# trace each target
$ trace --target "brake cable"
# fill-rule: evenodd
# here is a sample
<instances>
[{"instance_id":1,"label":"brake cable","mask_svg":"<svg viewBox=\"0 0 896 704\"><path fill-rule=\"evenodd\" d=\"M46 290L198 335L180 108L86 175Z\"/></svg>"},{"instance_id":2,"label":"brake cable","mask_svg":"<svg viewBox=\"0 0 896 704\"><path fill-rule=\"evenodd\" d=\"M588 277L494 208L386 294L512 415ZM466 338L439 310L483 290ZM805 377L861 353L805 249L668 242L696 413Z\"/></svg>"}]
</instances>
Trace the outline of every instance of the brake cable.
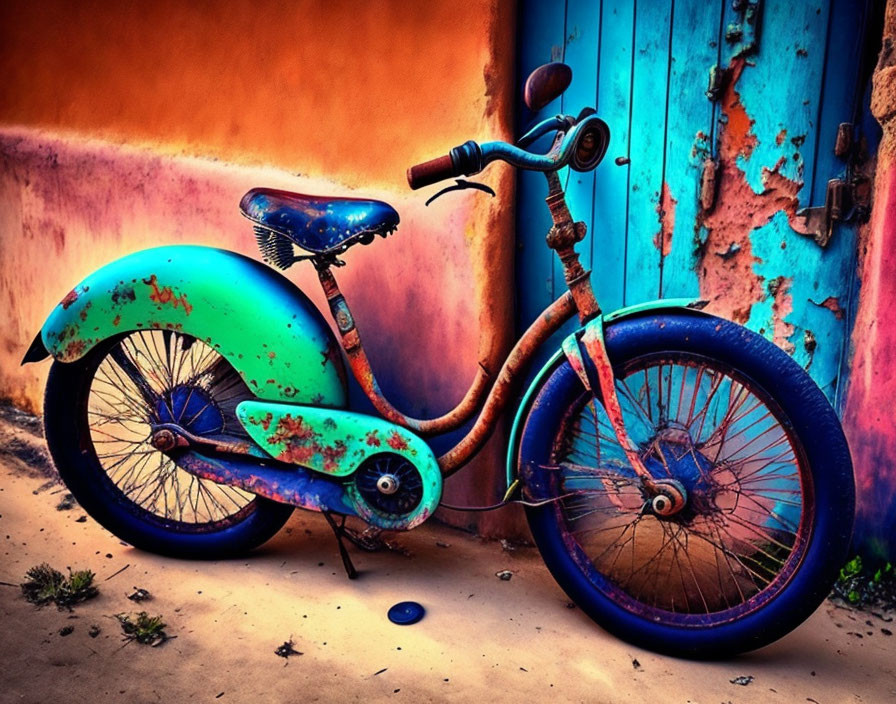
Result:
<instances>
[{"instance_id":1,"label":"brake cable","mask_svg":"<svg viewBox=\"0 0 896 704\"><path fill-rule=\"evenodd\" d=\"M469 189L474 189L482 191L494 197L496 196L495 190L484 184L463 179L456 179L455 184L444 188L428 199L425 203L427 207L437 198L451 191Z\"/></svg>"}]
</instances>

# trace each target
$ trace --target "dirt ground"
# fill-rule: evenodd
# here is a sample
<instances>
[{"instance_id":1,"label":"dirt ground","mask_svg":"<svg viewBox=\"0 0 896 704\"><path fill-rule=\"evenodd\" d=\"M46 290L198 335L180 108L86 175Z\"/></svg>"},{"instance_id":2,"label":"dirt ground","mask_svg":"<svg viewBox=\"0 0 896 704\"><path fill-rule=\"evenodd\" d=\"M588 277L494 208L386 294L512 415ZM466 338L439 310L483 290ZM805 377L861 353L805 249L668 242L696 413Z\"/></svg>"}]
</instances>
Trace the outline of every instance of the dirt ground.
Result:
<instances>
[{"instance_id":1,"label":"dirt ground","mask_svg":"<svg viewBox=\"0 0 896 704\"><path fill-rule=\"evenodd\" d=\"M534 548L505 549L500 542L486 542L433 523L396 539L406 552L352 553L361 574L357 581L347 581L330 531L320 516L297 512L286 528L263 548L240 560L212 562L179 561L134 550L98 526L77 506L57 511L66 491L47 477L48 466L35 423L7 414L0 421L0 654L0 702L212 702L493 701L742 703L759 702L871 703L896 701L896 636L896 622L827 603L791 635L764 649L726 662L696 663L652 654L611 637L573 607L552 580ZM18 587L29 567L45 561L62 570L88 568L96 573L100 596L66 611L27 604ZM142 610L164 617L171 640L155 648L124 642L114 614ZM396 626L385 617L391 604L410 599L424 604L427 616L414 626ZM299 654L283 659L273 652L290 638ZM137 605L126 598L138 587L150 591L152 598ZM730 682L745 675L754 678L746 686ZM495 576L502 569L514 573L508 582Z\"/></svg>"}]
</instances>

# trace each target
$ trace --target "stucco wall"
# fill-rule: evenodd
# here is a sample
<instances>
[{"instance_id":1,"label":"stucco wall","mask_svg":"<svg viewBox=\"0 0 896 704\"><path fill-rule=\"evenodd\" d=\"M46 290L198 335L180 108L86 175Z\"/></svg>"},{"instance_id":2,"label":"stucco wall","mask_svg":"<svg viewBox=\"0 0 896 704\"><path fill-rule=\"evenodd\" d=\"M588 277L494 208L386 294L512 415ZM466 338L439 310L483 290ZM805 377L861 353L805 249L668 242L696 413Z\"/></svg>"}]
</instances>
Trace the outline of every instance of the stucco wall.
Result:
<instances>
[{"instance_id":1,"label":"stucco wall","mask_svg":"<svg viewBox=\"0 0 896 704\"><path fill-rule=\"evenodd\" d=\"M510 137L514 83L514 19L511 4L488 0L468 2L276 2L272 0L179 3L162 1L128 4L44 1L3 3L0 7L0 165L0 299L5 323L0 333L0 394L36 411L48 365L17 366L47 312L86 273L110 259L151 244L184 242L212 244L256 255L250 228L235 208L243 191L258 184L317 194L368 195L392 202L403 220L396 235L347 253L348 266L337 273L384 387L403 410L423 415L444 411L462 396L480 358L496 359L507 349L512 331L512 175L506 167L493 167L484 178L498 193L496 200L473 194L449 196L424 209L425 196L408 192L404 169L472 137L481 140ZM501 444L493 441L473 466L448 484L448 501L489 502L502 474ZM519 521L497 515L479 519L481 532L514 531ZM298 265L290 273L320 303L314 271ZM466 525L472 518L447 514L446 518Z\"/></svg>"},{"instance_id":2,"label":"stucco wall","mask_svg":"<svg viewBox=\"0 0 896 704\"><path fill-rule=\"evenodd\" d=\"M884 130L878 151L873 198L872 217L865 230L859 260L861 290L852 341L853 356L849 387L844 415L844 423L853 456L859 495L856 544L876 557L896 558L896 427L896 258L896 0L888 0L883 35L883 46L873 80L871 111Z\"/></svg>"}]
</instances>

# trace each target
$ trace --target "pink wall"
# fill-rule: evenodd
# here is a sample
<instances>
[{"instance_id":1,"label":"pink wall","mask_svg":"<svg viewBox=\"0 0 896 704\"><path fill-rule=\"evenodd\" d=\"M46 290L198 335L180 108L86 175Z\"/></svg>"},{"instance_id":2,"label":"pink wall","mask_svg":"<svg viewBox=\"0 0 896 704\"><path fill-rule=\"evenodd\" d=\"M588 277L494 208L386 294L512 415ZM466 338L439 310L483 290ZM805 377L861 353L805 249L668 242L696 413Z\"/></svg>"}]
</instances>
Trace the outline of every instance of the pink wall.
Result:
<instances>
[{"instance_id":1,"label":"pink wall","mask_svg":"<svg viewBox=\"0 0 896 704\"><path fill-rule=\"evenodd\" d=\"M896 559L896 412L896 58L892 46L896 38L896 2L889 0L884 31L884 50L874 76L871 109L883 129L883 137L878 151L873 200L872 217L864 232L864 245L860 252L861 291L852 342L853 354L844 418L844 423L852 452L858 488L858 524L862 531L855 536L856 543L875 555Z\"/></svg>"}]
</instances>

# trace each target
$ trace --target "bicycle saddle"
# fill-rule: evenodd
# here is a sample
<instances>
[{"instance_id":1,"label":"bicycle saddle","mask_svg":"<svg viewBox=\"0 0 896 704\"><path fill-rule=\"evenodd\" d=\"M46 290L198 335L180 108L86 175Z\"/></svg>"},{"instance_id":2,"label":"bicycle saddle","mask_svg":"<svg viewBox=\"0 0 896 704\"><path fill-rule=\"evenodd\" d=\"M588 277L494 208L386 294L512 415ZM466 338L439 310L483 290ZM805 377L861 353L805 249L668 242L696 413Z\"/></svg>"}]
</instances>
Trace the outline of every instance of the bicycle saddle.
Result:
<instances>
[{"instance_id":1,"label":"bicycle saddle","mask_svg":"<svg viewBox=\"0 0 896 704\"><path fill-rule=\"evenodd\" d=\"M240 201L240 209L243 215L261 227L286 236L299 247L315 254L340 254L356 242L369 243L377 234L383 237L394 231L399 223L398 213L389 205L380 201L350 198L326 197L311 196L273 189L257 188L249 191Z\"/></svg>"}]
</instances>

